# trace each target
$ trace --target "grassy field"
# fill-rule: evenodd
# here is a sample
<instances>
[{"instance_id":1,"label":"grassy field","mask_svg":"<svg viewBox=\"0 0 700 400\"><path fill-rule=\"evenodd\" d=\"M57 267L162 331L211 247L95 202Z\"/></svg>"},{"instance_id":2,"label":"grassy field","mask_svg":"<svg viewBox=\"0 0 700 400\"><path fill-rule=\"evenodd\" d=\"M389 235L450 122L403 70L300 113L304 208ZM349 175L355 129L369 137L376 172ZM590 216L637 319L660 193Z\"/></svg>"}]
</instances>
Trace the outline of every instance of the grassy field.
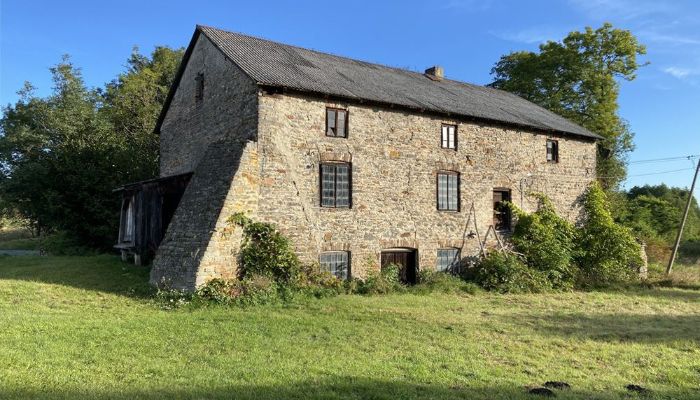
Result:
<instances>
[{"instance_id":1,"label":"grassy field","mask_svg":"<svg viewBox=\"0 0 700 400\"><path fill-rule=\"evenodd\" d=\"M25 250L34 250L38 249L40 241L39 238L31 237L31 233L26 229L12 225L0 228L0 249Z\"/></svg>"},{"instance_id":2,"label":"grassy field","mask_svg":"<svg viewBox=\"0 0 700 400\"><path fill-rule=\"evenodd\" d=\"M432 295L346 296L286 305L239 308L211 307L164 310L161 304L145 296L146 270L120 263L114 256L88 257L0 257L0 398L183 399L228 398L242 399L281 398L314 399L533 399L525 390L549 380L567 381L573 389L556 393L560 399L700 399L700 291L689 289L640 289L623 293L573 293L550 295ZM625 391L626 384L638 384L652 390L648 396Z\"/></svg>"}]
</instances>

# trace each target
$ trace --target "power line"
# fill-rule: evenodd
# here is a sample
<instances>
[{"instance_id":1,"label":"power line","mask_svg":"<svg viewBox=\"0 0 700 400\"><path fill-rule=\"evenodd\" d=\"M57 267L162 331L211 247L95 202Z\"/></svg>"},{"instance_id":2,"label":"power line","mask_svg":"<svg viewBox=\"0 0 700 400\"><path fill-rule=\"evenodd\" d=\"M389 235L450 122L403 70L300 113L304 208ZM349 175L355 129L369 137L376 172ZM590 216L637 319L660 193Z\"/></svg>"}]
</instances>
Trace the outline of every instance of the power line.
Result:
<instances>
[{"instance_id":1,"label":"power line","mask_svg":"<svg viewBox=\"0 0 700 400\"><path fill-rule=\"evenodd\" d=\"M691 160L700 157L700 155L690 155L686 156L682 156L662 158L653 159L639 160L631 161L627 164L640 164L645 163L664 162L668 162L689 159L687 160Z\"/></svg>"},{"instance_id":2,"label":"power line","mask_svg":"<svg viewBox=\"0 0 700 400\"><path fill-rule=\"evenodd\" d=\"M694 167L692 168L688 168L672 170L663 171L648 173L629 175L626 177L634 177L645 176L663 174L672 173L676 172L687 171L695 169Z\"/></svg>"}]
</instances>

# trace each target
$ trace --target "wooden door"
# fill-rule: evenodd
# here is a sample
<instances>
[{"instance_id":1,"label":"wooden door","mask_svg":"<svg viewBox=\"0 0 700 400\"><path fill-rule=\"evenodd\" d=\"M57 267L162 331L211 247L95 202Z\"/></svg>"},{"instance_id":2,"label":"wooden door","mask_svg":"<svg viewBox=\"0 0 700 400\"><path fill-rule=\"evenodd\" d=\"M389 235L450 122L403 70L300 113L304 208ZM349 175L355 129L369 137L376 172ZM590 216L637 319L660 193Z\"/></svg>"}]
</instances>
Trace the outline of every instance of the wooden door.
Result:
<instances>
[{"instance_id":1,"label":"wooden door","mask_svg":"<svg viewBox=\"0 0 700 400\"><path fill-rule=\"evenodd\" d=\"M391 264L397 265L399 268L399 278L402 283L409 284L413 284L417 283L416 253L414 249L413 250L391 251L382 252L381 257L381 265L382 269Z\"/></svg>"}]
</instances>

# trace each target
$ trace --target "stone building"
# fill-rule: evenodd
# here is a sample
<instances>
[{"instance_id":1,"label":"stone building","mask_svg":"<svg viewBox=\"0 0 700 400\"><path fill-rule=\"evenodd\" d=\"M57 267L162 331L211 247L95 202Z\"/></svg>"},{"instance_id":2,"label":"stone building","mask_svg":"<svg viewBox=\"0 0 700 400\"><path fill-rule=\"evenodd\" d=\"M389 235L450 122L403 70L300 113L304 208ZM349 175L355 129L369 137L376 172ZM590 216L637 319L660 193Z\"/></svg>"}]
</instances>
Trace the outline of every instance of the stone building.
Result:
<instances>
[{"instance_id":1,"label":"stone building","mask_svg":"<svg viewBox=\"0 0 700 400\"><path fill-rule=\"evenodd\" d=\"M536 207L528 192L543 192L550 197L561 214L574 221L578 215L577 200L595 176L596 135L532 103L502 91L446 79L440 66L418 73L340 57L203 26L197 26L156 127L161 143L161 178L191 176L153 260L151 283L190 290L214 277L235 277L241 229L224 234L227 218L235 212L246 212L252 219L274 223L292 241L303 262L315 262L341 277L364 277L369 270L390 262L402 265L402 279L414 283L419 269L450 269L461 259L478 254L486 233L508 234L512 217L500 204L508 199L528 211Z\"/></svg>"}]
</instances>

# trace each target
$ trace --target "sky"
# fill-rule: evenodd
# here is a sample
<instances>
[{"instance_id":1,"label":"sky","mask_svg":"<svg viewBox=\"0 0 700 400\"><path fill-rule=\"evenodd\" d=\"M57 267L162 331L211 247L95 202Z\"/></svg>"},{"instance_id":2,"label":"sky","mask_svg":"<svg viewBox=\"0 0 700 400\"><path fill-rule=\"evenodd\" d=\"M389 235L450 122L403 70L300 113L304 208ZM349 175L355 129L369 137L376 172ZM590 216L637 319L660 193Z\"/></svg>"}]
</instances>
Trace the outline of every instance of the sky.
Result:
<instances>
[{"instance_id":1,"label":"sky","mask_svg":"<svg viewBox=\"0 0 700 400\"><path fill-rule=\"evenodd\" d=\"M685 159L661 162L637 162L652 159L700 155L700 1L609 0L511 1L480 0L404 1L365 1L329 2L297 0L293 1L142 1L56 1L0 0L0 106L17 101L17 92L27 80L38 88L37 95L48 95L52 87L49 69L67 53L80 68L88 86L102 86L122 71L134 45L146 54L158 45L185 47L198 23L353 58L419 71L434 65L442 65L448 78L479 84L491 83L490 70L502 55L521 50L537 51L538 45L548 40L560 40L569 32L610 22L616 27L630 30L648 49L640 61L648 64L639 70L635 81L621 81L620 112L635 134L636 148L630 156L629 177L624 186L664 183L689 188L693 173L692 161Z\"/></svg>"}]
</instances>

